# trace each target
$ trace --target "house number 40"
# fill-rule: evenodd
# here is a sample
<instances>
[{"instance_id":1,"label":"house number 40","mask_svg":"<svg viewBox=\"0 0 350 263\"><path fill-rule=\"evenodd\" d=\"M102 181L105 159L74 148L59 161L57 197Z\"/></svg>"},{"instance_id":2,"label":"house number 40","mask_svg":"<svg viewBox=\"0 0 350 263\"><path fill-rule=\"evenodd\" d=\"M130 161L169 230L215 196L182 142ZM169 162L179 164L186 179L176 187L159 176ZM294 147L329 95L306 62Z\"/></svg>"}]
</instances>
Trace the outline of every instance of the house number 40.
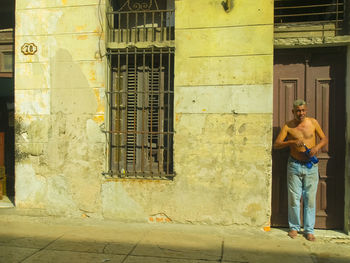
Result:
<instances>
[{"instance_id":1,"label":"house number 40","mask_svg":"<svg viewBox=\"0 0 350 263\"><path fill-rule=\"evenodd\" d=\"M34 55L37 51L37 46L33 43L24 43L21 48L21 52L25 55Z\"/></svg>"}]
</instances>

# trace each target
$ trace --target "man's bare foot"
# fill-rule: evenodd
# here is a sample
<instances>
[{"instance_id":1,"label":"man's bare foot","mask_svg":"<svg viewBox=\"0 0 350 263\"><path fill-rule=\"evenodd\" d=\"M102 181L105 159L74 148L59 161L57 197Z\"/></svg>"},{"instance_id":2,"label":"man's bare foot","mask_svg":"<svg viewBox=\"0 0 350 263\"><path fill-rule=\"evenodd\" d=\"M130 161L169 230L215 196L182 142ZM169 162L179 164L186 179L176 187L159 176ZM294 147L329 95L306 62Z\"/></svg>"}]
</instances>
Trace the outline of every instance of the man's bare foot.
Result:
<instances>
[{"instance_id":1,"label":"man's bare foot","mask_svg":"<svg viewBox=\"0 0 350 263\"><path fill-rule=\"evenodd\" d=\"M310 233L309 233L305 235L305 238L309 241L315 241L316 239L314 235Z\"/></svg>"},{"instance_id":2,"label":"man's bare foot","mask_svg":"<svg viewBox=\"0 0 350 263\"><path fill-rule=\"evenodd\" d=\"M293 239L297 237L298 233L299 232L295 230L291 230L288 232L288 236L292 238Z\"/></svg>"}]
</instances>

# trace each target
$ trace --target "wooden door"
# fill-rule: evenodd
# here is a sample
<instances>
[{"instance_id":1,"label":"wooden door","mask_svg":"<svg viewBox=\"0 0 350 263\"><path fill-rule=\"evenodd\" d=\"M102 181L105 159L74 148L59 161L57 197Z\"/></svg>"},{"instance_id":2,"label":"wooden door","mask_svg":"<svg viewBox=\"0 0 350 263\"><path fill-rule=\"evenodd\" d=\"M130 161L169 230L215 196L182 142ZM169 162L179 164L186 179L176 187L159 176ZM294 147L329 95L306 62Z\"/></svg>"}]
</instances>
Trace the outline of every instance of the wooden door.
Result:
<instances>
[{"instance_id":1,"label":"wooden door","mask_svg":"<svg viewBox=\"0 0 350 263\"><path fill-rule=\"evenodd\" d=\"M315 228L330 229L343 228L344 198L345 124L345 48L314 48L310 49L279 50L275 51L274 72L274 118L273 125L274 132L273 141L277 136L280 130L286 121L293 119L292 104L295 99L304 99L308 105L308 116L316 118L329 139L329 144L321 150L318 156L320 160L319 165L320 180L317 195L316 220ZM272 211L271 226L288 227L287 214L286 164L289 153L289 149L273 150L272 156L273 160L272 205Z\"/></svg>"}]
</instances>

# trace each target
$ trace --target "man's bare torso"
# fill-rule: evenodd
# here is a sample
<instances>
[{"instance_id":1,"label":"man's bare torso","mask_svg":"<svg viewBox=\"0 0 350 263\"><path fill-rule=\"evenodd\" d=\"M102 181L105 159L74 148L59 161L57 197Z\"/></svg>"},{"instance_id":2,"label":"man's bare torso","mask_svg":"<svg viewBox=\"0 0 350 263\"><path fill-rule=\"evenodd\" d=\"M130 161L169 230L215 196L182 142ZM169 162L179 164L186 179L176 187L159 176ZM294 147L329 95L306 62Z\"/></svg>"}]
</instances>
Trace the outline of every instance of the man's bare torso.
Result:
<instances>
[{"instance_id":1,"label":"man's bare torso","mask_svg":"<svg viewBox=\"0 0 350 263\"><path fill-rule=\"evenodd\" d=\"M312 118L305 118L305 120L299 123L298 123L294 120L292 120L287 123L288 129L287 141L288 140L295 140L295 139L303 141L305 145L309 148L311 148L315 146L316 142L316 128L314 124L314 119ZM305 150L304 146L298 147L294 145L290 145L290 153L292 157L298 160L302 161L306 161L307 159L306 155L304 154Z\"/></svg>"}]
</instances>

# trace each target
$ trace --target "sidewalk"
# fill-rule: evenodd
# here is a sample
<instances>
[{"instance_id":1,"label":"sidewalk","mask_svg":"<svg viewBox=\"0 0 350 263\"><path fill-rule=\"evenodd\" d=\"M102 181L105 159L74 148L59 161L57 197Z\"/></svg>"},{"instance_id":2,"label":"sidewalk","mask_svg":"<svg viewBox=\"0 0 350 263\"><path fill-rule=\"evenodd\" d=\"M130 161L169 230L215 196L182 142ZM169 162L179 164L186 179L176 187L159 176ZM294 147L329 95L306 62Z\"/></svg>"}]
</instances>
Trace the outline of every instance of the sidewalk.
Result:
<instances>
[{"instance_id":1,"label":"sidewalk","mask_svg":"<svg viewBox=\"0 0 350 263\"><path fill-rule=\"evenodd\" d=\"M50 262L94 262L98 263L111 262L121 262L130 263L139 262L146 263L169 262L177 263L212 262L230 262L241 263L245 262L290 263L350 263L350 237L342 233L331 231L316 231L317 242L309 242L300 235L297 239L289 239L286 230L276 229L266 232L261 229L244 227L228 226L183 225L171 223L125 223L87 218L76 219L49 217L42 216L38 217L19 215L14 208L8 208L0 210L0 262L8 263L17 262L33 263Z\"/></svg>"}]
</instances>

